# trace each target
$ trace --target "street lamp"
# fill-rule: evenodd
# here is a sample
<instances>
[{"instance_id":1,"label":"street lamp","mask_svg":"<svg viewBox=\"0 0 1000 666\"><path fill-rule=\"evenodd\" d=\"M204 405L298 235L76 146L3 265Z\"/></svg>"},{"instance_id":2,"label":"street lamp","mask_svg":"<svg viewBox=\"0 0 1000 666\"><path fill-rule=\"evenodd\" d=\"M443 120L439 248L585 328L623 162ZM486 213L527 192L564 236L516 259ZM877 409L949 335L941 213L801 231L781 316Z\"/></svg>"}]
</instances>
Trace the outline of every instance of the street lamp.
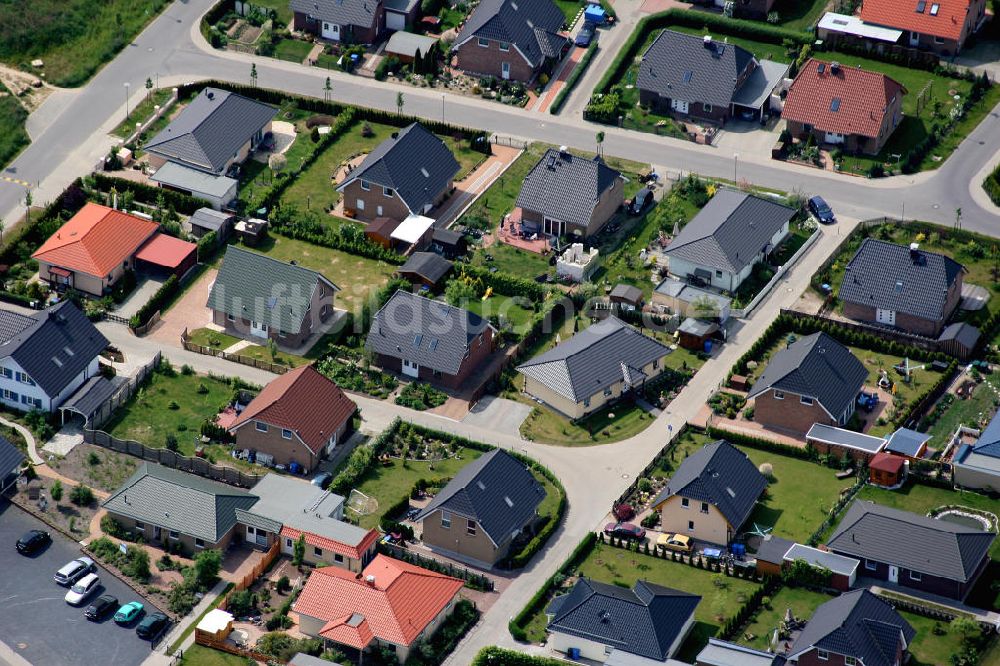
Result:
<instances>
[{"instance_id":1,"label":"street lamp","mask_svg":"<svg viewBox=\"0 0 1000 666\"><path fill-rule=\"evenodd\" d=\"M129 119L129 111L128 107L130 82L124 82L125 96L125 114L126 120Z\"/></svg>"},{"instance_id":2,"label":"street lamp","mask_svg":"<svg viewBox=\"0 0 1000 666\"><path fill-rule=\"evenodd\" d=\"M734 158L734 179L733 177L734 186L738 182L737 178L737 174L738 162L739 154L735 152L733 156Z\"/></svg>"}]
</instances>

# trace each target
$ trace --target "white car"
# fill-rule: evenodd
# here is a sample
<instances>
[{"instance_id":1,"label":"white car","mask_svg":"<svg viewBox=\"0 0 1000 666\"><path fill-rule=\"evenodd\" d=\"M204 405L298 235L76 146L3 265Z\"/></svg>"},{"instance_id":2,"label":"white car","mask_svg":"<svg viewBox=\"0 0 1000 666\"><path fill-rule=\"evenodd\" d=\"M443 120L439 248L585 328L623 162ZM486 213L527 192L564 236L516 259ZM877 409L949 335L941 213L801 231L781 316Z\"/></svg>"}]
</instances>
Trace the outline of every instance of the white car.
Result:
<instances>
[{"instance_id":1,"label":"white car","mask_svg":"<svg viewBox=\"0 0 1000 666\"><path fill-rule=\"evenodd\" d=\"M67 587L71 585L87 574L96 571L96 566L93 560L88 557L81 557L70 562L63 566L54 576L54 580L59 584Z\"/></svg>"},{"instance_id":2,"label":"white car","mask_svg":"<svg viewBox=\"0 0 1000 666\"><path fill-rule=\"evenodd\" d=\"M100 585L100 577L94 573L89 573L75 583L67 593L64 600L71 605L78 606L82 604Z\"/></svg>"}]
</instances>

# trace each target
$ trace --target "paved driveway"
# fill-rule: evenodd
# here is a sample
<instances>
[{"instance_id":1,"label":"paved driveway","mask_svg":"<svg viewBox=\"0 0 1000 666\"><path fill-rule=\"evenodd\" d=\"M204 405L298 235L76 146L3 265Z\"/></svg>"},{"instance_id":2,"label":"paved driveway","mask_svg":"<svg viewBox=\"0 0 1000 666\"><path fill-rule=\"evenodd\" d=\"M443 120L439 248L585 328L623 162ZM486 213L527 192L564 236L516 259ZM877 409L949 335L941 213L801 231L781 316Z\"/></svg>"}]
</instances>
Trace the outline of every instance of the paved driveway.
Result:
<instances>
[{"instance_id":1,"label":"paved driveway","mask_svg":"<svg viewBox=\"0 0 1000 666\"><path fill-rule=\"evenodd\" d=\"M462 423L505 434L520 439L520 426L530 413L532 408L525 404L511 400L494 396L485 396L476 404L462 420Z\"/></svg>"},{"instance_id":2,"label":"paved driveway","mask_svg":"<svg viewBox=\"0 0 1000 666\"><path fill-rule=\"evenodd\" d=\"M147 277L141 278L137 286L131 295L115 310L115 314L119 315L126 318L130 318L135 314L147 303L163 284L164 280Z\"/></svg>"},{"instance_id":3,"label":"paved driveway","mask_svg":"<svg viewBox=\"0 0 1000 666\"><path fill-rule=\"evenodd\" d=\"M20 556L14 549L15 541L29 529L46 529L42 523L4 499L0 499L0 628L0 639L19 655L36 666L113 664L117 666L127 666L140 663L151 653L150 643L137 638L133 627L120 627L110 619L100 623L88 622L83 615L83 608L70 607L64 600L65 589L53 582L52 575L65 563L81 555L78 544L53 532L53 543L44 551L33 557ZM105 588L93 597L106 593L114 595L123 603L136 599L136 595L122 582L101 568L98 572ZM146 612L155 611L147 605Z\"/></svg>"}]
</instances>

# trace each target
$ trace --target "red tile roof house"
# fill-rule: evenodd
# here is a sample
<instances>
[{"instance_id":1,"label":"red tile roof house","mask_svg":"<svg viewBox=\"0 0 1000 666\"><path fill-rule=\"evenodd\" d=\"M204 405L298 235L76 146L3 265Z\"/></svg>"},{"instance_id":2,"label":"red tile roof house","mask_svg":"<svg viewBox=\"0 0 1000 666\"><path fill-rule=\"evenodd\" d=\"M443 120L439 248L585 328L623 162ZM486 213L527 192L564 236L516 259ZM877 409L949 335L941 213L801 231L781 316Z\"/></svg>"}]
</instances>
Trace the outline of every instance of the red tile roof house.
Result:
<instances>
[{"instance_id":1,"label":"red tile roof house","mask_svg":"<svg viewBox=\"0 0 1000 666\"><path fill-rule=\"evenodd\" d=\"M463 585L461 580L427 570L380 554L358 575L337 567L322 567L312 572L293 608L299 615L299 628L304 634L322 639L338 648L348 648L361 652L387 647L395 650L400 663L405 662L415 644L431 636L453 609Z\"/></svg>"},{"instance_id":2,"label":"red tile roof house","mask_svg":"<svg viewBox=\"0 0 1000 666\"><path fill-rule=\"evenodd\" d=\"M286 373L271 381L247 406L229 428L229 432L234 435L237 449L249 449L272 456L274 463L287 466L294 462L302 466L306 472L313 470L320 460L331 453L337 445L343 442L351 427L352 418L357 412L357 405L333 382L317 371L309 364Z\"/></svg>"},{"instance_id":3,"label":"red tile roof house","mask_svg":"<svg viewBox=\"0 0 1000 666\"><path fill-rule=\"evenodd\" d=\"M160 241L159 224L146 219L94 203L87 203L31 256L39 262L39 276L57 290L72 289L96 297L107 295L127 270L134 270L140 255L146 268L163 269L169 272L180 271L194 262L191 258L196 246L181 240Z\"/></svg>"},{"instance_id":4,"label":"red tile roof house","mask_svg":"<svg viewBox=\"0 0 1000 666\"><path fill-rule=\"evenodd\" d=\"M864 0L859 14L864 23L906 31L901 44L909 47L932 51L942 56L957 55L966 41L985 21L986 0Z\"/></svg>"},{"instance_id":5,"label":"red tile roof house","mask_svg":"<svg viewBox=\"0 0 1000 666\"><path fill-rule=\"evenodd\" d=\"M802 69L789 89L782 114L793 137L805 141L811 134L818 144L830 144L850 153L878 154L902 120L902 97L907 91L901 84L883 74L812 59Z\"/></svg>"}]
</instances>

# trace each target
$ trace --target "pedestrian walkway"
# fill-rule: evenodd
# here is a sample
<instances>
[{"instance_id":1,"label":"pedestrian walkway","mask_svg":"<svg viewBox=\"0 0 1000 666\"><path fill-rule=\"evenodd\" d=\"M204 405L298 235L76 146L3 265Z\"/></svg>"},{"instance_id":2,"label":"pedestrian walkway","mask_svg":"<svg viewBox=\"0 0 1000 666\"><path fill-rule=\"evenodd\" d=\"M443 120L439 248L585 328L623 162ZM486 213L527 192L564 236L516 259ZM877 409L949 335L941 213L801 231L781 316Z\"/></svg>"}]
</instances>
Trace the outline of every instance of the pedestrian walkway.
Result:
<instances>
[{"instance_id":1,"label":"pedestrian walkway","mask_svg":"<svg viewBox=\"0 0 1000 666\"><path fill-rule=\"evenodd\" d=\"M542 113L547 113L550 107L583 57L587 50L585 47L575 46L573 49L562 62L559 69L554 75L547 90L543 92L533 110Z\"/></svg>"},{"instance_id":2,"label":"pedestrian walkway","mask_svg":"<svg viewBox=\"0 0 1000 666\"><path fill-rule=\"evenodd\" d=\"M189 625L197 622L210 608L225 589L228 581L220 580L202 599L188 615L175 625L172 629L161 641L147 659L142 662L142 666L174 666L174 656L166 654L167 649L174 644ZM194 644L194 631L191 631L179 647L178 652L185 650Z\"/></svg>"},{"instance_id":3,"label":"pedestrian walkway","mask_svg":"<svg viewBox=\"0 0 1000 666\"><path fill-rule=\"evenodd\" d=\"M22 425L2 417L0 417L0 424L12 428L20 434L24 439L27 445L28 455L32 465L40 465L44 464L44 460L39 454L36 447L36 440L30 431Z\"/></svg>"}]
</instances>

